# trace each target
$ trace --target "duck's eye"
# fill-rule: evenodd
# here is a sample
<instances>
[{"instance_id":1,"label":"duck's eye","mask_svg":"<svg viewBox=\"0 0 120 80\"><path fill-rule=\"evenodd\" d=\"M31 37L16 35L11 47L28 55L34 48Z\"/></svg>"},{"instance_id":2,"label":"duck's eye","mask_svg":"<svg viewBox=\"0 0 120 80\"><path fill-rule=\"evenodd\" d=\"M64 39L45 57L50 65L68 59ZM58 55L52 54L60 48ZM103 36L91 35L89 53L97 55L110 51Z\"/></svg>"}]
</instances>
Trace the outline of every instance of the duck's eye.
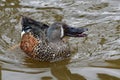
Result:
<instances>
[{"instance_id":1,"label":"duck's eye","mask_svg":"<svg viewBox=\"0 0 120 80\"><path fill-rule=\"evenodd\" d=\"M58 30L61 28L59 26L55 28Z\"/></svg>"}]
</instances>

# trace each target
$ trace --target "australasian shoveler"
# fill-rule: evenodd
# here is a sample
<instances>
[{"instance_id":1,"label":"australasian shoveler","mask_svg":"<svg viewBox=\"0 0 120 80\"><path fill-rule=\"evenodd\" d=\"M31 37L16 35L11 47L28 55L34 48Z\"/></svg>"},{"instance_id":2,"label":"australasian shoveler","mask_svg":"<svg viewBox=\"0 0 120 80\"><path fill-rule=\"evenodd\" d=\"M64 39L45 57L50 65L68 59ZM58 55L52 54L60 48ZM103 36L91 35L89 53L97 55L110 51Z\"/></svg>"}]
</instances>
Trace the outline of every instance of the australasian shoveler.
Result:
<instances>
[{"instance_id":1,"label":"australasian shoveler","mask_svg":"<svg viewBox=\"0 0 120 80\"><path fill-rule=\"evenodd\" d=\"M36 59L40 61L49 61L49 62L61 60L71 57L69 56L71 55L69 47L68 42L67 42L62 39L66 36L73 37L84 37L87 35L82 32L84 32L88 30L87 28L81 28L83 27L77 28L71 27L68 25L62 22L56 22L54 23L50 26L47 25L41 22L36 21L30 18L23 16L21 21L22 29L21 37L22 37L20 45L20 48L29 56L34 59Z\"/></svg>"}]
</instances>

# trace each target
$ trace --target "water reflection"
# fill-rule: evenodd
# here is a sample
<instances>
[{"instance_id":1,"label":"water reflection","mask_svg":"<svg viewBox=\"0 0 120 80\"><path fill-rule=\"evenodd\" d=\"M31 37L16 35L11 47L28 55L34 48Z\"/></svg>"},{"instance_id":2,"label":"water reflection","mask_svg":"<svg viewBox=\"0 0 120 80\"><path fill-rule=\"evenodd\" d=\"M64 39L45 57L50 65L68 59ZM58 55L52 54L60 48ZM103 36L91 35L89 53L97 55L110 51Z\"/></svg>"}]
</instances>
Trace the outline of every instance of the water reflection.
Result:
<instances>
[{"instance_id":1,"label":"water reflection","mask_svg":"<svg viewBox=\"0 0 120 80\"><path fill-rule=\"evenodd\" d=\"M30 80L40 80L38 79L43 80L97 80L102 79L100 80L108 79L119 80L120 76L119 72L120 70L114 69L99 68L95 67L97 68L93 67L95 68L91 67L67 67L66 65L62 65L57 63L53 63L50 68L30 68L32 69L28 68L24 69L23 68L24 72L19 72L22 70L18 71L20 70L13 71L9 70L6 69L2 70L3 80L10 80L8 79L13 80L11 79L15 80L15 79L19 80L23 79ZM16 75L14 76L9 76L11 75ZM7 78L4 76L8 76Z\"/></svg>"},{"instance_id":2,"label":"water reflection","mask_svg":"<svg viewBox=\"0 0 120 80\"><path fill-rule=\"evenodd\" d=\"M2 71L1 73L2 69L0 65L0 79L2 80Z\"/></svg>"},{"instance_id":3,"label":"water reflection","mask_svg":"<svg viewBox=\"0 0 120 80\"><path fill-rule=\"evenodd\" d=\"M58 66L53 66L51 69L52 76L53 74L55 78L56 76L57 80L84 80L86 79L82 76L81 75L81 74L76 73L72 73L72 71L68 68L65 66L60 66L56 65Z\"/></svg>"},{"instance_id":4,"label":"water reflection","mask_svg":"<svg viewBox=\"0 0 120 80\"><path fill-rule=\"evenodd\" d=\"M1 8L0 6L1 9L8 8L16 8L20 7L19 2L19 0L12 1L10 0L1 0L0 3Z\"/></svg>"}]
</instances>

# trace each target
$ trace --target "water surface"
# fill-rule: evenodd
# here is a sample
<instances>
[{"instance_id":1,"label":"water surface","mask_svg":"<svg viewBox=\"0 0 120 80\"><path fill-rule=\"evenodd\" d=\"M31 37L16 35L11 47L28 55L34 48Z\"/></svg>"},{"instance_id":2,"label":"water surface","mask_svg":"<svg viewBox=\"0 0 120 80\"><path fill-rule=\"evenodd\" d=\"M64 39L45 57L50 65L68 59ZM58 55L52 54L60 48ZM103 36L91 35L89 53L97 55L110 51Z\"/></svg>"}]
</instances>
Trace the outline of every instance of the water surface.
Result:
<instances>
[{"instance_id":1,"label":"water surface","mask_svg":"<svg viewBox=\"0 0 120 80\"><path fill-rule=\"evenodd\" d=\"M1 0L0 3L0 62L1 68L0 66L1 71L0 75L2 80L120 80L120 5L120 1L118 0L48 0L13 0ZM61 21L65 22L70 25L76 27L86 27L89 29L87 38L69 38L69 42L72 49L72 54L73 54L70 60L66 60L52 63L42 62L36 61L29 58L24 54L19 47L20 39L20 34L21 30L20 21L21 16L19 15L24 15L32 18L39 21L43 22L47 24L51 24L56 21Z\"/></svg>"}]
</instances>

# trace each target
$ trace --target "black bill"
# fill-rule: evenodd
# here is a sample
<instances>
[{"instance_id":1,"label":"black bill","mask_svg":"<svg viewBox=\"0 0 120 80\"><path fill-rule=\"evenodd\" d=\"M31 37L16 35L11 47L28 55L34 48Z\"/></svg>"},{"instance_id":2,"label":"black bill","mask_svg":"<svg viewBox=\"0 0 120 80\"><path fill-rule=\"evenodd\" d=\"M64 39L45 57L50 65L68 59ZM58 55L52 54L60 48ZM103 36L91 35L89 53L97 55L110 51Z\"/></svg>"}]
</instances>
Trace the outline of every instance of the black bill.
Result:
<instances>
[{"instance_id":1,"label":"black bill","mask_svg":"<svg viewBox=\"0 0 120 80\"><path fill-rule=\"evenodd\" d=\"M65 25L67 26L62 27L64 28L64 32L65 36L76 37L86 37L88 35L83 32L88 31L88 28L82 28L84 27L76 28L72 27Z\"/></svg>"}]
</instances>

